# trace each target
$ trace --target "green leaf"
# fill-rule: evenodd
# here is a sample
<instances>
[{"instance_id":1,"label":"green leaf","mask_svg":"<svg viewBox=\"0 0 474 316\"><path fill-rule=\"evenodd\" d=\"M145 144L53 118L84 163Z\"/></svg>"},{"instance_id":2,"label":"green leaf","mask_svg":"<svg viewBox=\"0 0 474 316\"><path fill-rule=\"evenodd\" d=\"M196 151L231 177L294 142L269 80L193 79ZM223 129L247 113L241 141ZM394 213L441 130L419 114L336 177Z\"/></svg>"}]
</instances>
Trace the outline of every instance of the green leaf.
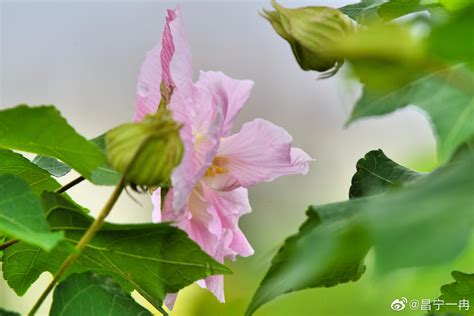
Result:
<instances>
[{"instance_id":1,"label":"green leaf","mask_svg":"<svg viewBox=\"0 0 474 316\"><path fill-rule=\"evenodd\" d=\"M365 221L374 240L377 268L381 271L386 271L406 267L420 266L438 264L452 260L464 250L467 244L474 225L474 194L474 156L471 155L462 160L440 168L429 174L407 184L398 190L394 190L367 200L358 211L361 215L361 220Z\"/></svg>"},{"instance_id":2,"label":"green leaf","mask_svg":"<svg viewBox=\"0 0 474 316\"><path fill-rule=\"evenodd\" d=\"M39 198L31 189L25 181L18 177L10 174L0 175L0 232L11 238L19 239L25 242L42 248L48 251L55 247L62 238L63 234L59 232L52 233L45 217L45 213Z\"/></svg>"},{"instance_id":3,"label":"green leaf","mask_svg":"<svg viewBox=\"0 0 474 316\"><path fill-rule=\"evenodd\" d=\"M383 21L389 21L408 14L420 11L425 10L425 7L420 5L421 0L392 0L385 3L381 4L377 11L378 14Z\"/></svg>"},{"instance_id":4,"label":"green leaf","mask_svg":"<svg viewBox=\"0 0 474 316\"><path fill-rule=\"evenodd\" d=\"M40 155L38 155L31 161L35 164L44 170L48 171L50 174L56 177L61 177L67 174L71 171L71 168L65 164L54 158L44 156Z\"/></svg>"},{"instance_id":5,"label":"green leaf","mask_svg":"<svg viewBox=\"0 0 474 316\"><path fill-rule=\"evenodd\" d=\"M472 138L460 145L453 154L450 160L450 162L452 162L459 161L464 159L470 155L474 155L474 137L472 137Z\"/></svg>"},{"instance_id":6,"label":"green leaf","mask_svg":"<svg viewBox=\"0 0 474 316\"><path fill-rule=\"evenodd\" d=\"M135 302L131 296L123 291L117 283L112 278L101 276L93 273L87 272L80 274L74 274L70 276L56 287L53 298L53 303L49 315L52 316L66 315L71 316L96 315L133 316L142 315L140 316L152 315L150 312Z\"/></svg>"},{"instance_id":7,"label":"green leaf","mask_svg":"<svg viewBox=\"0 0 474 316\"><path fill-rule=\"evenodd\" d=\"M34 193L40 196L43 191L54 191L62 186L46 171L30 161L21 155L10 150L0 148L0 174L5 173L16 175L28 183ZM63 196L67 198L72 203L85 212L88 212L88 210L79 205L76 204L67 194L63 193Z\"/></svg>"},{"instance_id":8,"label":"green leaf","mask_svg":"<svg viewBox=\"0 0 474 316\"><path fill-rule=\"evenodd\" d=\"M56 158L66 163L85 177L90 179L94 170L104 165L106 160L104 155L96 145L88 141L73 129L53 106L29 107L25 105L21 105L16 107L0 111L0 147L30 152Z\"/></svg>"},{"instance_id":9,"label":"green leaf","mask_svg":"<svg viewBox=\"0 0 474 316\"><path fill-rule=\"evenodd\" d=\"M340 11L362 24L369 24L382 21L386 22L405 15L430 9L431 8L441 6L435 1L409 0L393 0L389 1L379 0L363 0L358 3L352 4L339 8Z\"/></svg>"},{"instance_id":10,"label":"green leaf","mask_svg":"<svg viewBox=\"0 0 474 316\"><path fill-rule=\"evenodd\" d=\"M438 151L440 160L444 161L448 160L457 147L469 139L474 135L474 95L459 89L445 82L450 80L454 81L462 69L456 68L429 75L420 79L410 83L399 89L386 94L380 94L366 89L361 97L357 102L354 108L349 123L364 117L386 114L409 105L416 105L428 113L431 119L438 142Z\"/></svg>"},{"instance_id":11,"label":"green leaf","mask_svg":"<svg viewBox=\"0 0 474 316\"><path fill-rule=\"evenodd\" d=\"M387 157L385 155L381 149L370 152L357 162L356 167L357 171L353 177L349 193L349 198L355 198L374 195L383 193L392 188L398 188L403 184L414 180L422 175L395 163Z\"/></svg>"},{"instance_id":12,"label":"green leaf","mask_svg":"<svg viewBox=\"0 0 474 316\"><path fill-rule=\"evenodd\" d=\"M456 303L456 305L448 305L439 303L439 312L435 312L433 316L437 316L442 313L447 312L455 313L457 315L474 316L474 310L471 305L474 301L474 274L468 274L457 271L451 273L456 282L441 286L441 291L442 295L438 298L444 303ZM432 310L436 311L438 307L433 303ZM466 304L471 304L470 308L466 308ZM465 307L460 309L460 305Z\"/></svg>"},{"instance_id":13,"label":"green leaf","mask_svg":"<svg viewBox=\"0 0 474 316\"><path fill-rule=\"evenodd\" d=\"M51 177L49 173L37 166L21 155L10 150L0 148L0 174L6 173L13 174L21 178L29 184L33 192L39 195L45 190L53 191L60 187L59 183Z\"/></svg>"},{"instance_id":14,"label":"green leaf","mask_svg":"<svg viewBox=\"0 0 474 316\"><path fill-rule=\"evenodd\" d=\"M5 310L6 309L0 308L0 316L22 316L18 313L14 312Z\"/></svg>"},{"instance_id":15,"label":"green leaf","mask_svg":"<svg viewBox=\"0 0 474 316\"><path fill-rule=\"evenodd\" d=\"M377 169L377 175L384 174L392 181L407 180L402 186L395 187L381 184L376 195L361 197L338 203L321 206L311 206L307 214L309 219L301 226L299 233L287 239L284 245L272 261L272 265L254 296L247 312L248 315L252 314L257 308L281 294L310 287L331 286L340 283L358 279L363 271L363 260L370 247L374 246L378 271L387 271L400 268L438 264L452 260L464 250L470 238L474 224L474 194L474 153L431 173L417 178L402 176L407 171L389 173L383 168ZM400 167L392 162L387 161L386 157L372 152L367 156L376 158L386 165L392 165L396 171ZM361 189L357 191L374 195L374 191Z\"/></svg>"},{"instance_id":16,"label":"green leaf","mask_svg":"<svg viewBox=\"0 0 474 316\"><path fill-rule=\"evenodd\" d=\"M474 62L474 6L471 1L471 6L461 10L456 14L445 24L434 27L428 41L429 50L434 54L444 59L457 62Z\"/></svg>"},{"instance_id":17,"label":"green leaf","mask_svg":"<svg viewBox=\"0 0 474 316\"><path fill-rule=\"evenodd\" d=\"M113 186L117 184L120 180L121 175L107 163L93 171L92 175L90 179L92 183L99 185L109 185ZM69 166L61 162L56 159L39 155L32 161L36 163L41 167L46 170L53 175L57 177L63 176L68 173L71 169ZM105 133L91 140L93 142L101 149L104 154L106 153Z\"/></svg>"},{"instance_id":18,"label":"green leaf","mask_svg":"<svg viewBox=\"0 0 474 316\"><path fill-rule=\"evenodd\" d=\"M366 24L367 20L371 21L374 19L378 19L378 16L376 14L377 10L384 0L363 0L358 3L347 5L343 7L339 8L340 11L347 15L354 20L358 21L360 23Z\"/></svg>"},{"instance_id":19,"label":"green leaf","mask_svg":"<svg viewBox=\"0 0 474 316\"><path fill-rule=\"evenodd\" d=\"M343 202L321 206L313 206L307 211L308 219L300 228L299 233L289 238L272 261L272 265L254 296L247 312L248 316L266 302L281 294L308 288L327 287L352 281L357 281L365 270L364 259L371 246L368 233L358 221L353 210L353 204ZM383 193L392 188L397 187L418 177L418 174L397 164L385 156L381 150L374 150L366 154L357 164L357 171L353 177L350 192L350 198L364 197Z\"/></svg>"},{"instance_id":20,"label":"green leaf","mask_svg":"<svg viewBox=\"0 0 474 316\"><path fill-rule=\"evenodd\" d=\"M289 237L272 261L271 266L253 297L245 315L251 315L262 305L280 295L290 292L309 288L334 286L338 284L358 280L365 270L364 259L370 247L370 243L366 233L358 223L352 223L353 215L344 203L340 203L317 207L312 207L307 211L308 218L297 234Z\"/></svg>"},{"instance_id":21,"label":"green leaf","mask_svg":"<svg viewBox=\"0 0 474 316\"><path fill-rule=\"evenodd\" d=\"M353 210L355 204L344 202L320 206L313 206L307 211L308 219L301 227L299 233L287 239L284 245L272 261L272 265L257 291L246 313L250 315L261 305L279 295L293 291L309 288L334 286L338 284L358 280L365 270L364 259L371 245L367 231L358 221ZM357 171L353 177L349 196L353 198L365 197L382 193L418 178L420 174L400 166L385 156L381 150L374 150L366 154L357 164Z\"/></svg>"},{"instance_id":22,"label":"green leaf","mask_svg":"<svg viewBox=\"0 0 474 316\"><path fill-rule=\"evenodd\" d=\"M91 180L94 184L101 185L109 185L113 186L117 184L120 180L121 174L113 169L107 162L105 164L94 171L92 175ZM93 142L101 149L105 155L107 151L107 147L105 139L105 134L103 134L91 140Z\"/></svg>"},{"instance_id":23,"label":"green leaf","mask_svg":"<svg viewBox=\"0 0 474 316\"><path fill-rule=\"evenodd\" d=\"M92 241L81 254L75 264L68 270L67 274L91 271L98 274L111 276L128 292L135 289L158 309L166 293L173 293L194 282L210 275L230 273L226 267L216 262L209 256L182 231L166 223L158 224L146 224L124 225L105 223ZM76 244L93 220L60 196L54 193L44 192L43 198L48 208L48 220L53 230L64 230L67 242L63 242L49 254L37 248L21 243L16 244L6 249L4 253L3 263L4 277L17 294L22 295L43 271L56 272L74 244ZM61 203L53 202L62 199Z\"/></svg>"},{"instance_id":24,"label":"green leaf","mask_svg":"<svg viewBox=\"0 0 474 316\"><path fill-rule=\"evenodd\" d=\"M453 11L461 9L468 6L468 5L472 4L471 0L439 0L440 3L449 10L453 10Z\"/></svg>"}]
</instances>

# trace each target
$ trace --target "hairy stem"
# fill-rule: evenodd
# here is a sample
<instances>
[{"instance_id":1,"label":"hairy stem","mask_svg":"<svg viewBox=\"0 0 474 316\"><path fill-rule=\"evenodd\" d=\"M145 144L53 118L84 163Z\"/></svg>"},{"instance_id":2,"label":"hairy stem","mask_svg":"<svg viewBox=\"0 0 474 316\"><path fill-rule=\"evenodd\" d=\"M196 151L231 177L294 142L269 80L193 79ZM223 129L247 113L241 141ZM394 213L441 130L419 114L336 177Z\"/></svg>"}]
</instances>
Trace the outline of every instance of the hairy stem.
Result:
<instances>
[{"instance_id":1,"label":"hairy stem","mask_svg":"<svg viewBox=\"0 0 474 316\"><path fill-rule=\"evenodd\" d=\"M75 179L63 186L57 189L55 192L60 194L65 192L69 189L85 180L86 179L82 176L79 176L79 177Z\"/></svg>"},{"instance_id":2,"label":"hairy stem","mask_svg":"<svg viewBox=\"0 0 474 316\"><path fill-rule=\"evenodd\" d=\"M76 260L89 242L90 242L101 227L105 219L113 208L125 186L125 179L123 176L119 183L116 187L106 203L94 221L76 245L76 251L68 256L54 276L54 278L45 290L32 308L28 315L33 315L36 313L43 302L67 270Z\"/></svg>"},{"instance_id":3,"label":"hairy stem","mask_svg":"<svg viewBox=\"0 0 474 316\"><path fill-rule=\"evenodd\" d=\"M2 244L0 244L0 250L3 250L11 246L19 241L18 239L11 239L13 240L8 240L8 241Z\"/></svg>"}]
</instances>

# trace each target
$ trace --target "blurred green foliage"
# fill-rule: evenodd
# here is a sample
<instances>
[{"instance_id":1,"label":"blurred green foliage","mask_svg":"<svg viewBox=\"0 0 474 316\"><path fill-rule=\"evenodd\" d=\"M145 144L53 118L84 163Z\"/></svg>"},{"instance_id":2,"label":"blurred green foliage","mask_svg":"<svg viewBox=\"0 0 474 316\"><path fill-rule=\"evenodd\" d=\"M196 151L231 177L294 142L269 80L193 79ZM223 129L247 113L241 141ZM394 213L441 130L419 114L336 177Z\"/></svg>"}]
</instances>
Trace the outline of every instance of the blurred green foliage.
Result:
<instances>
[{"instance_id":1,"label":"blurred green foliage","mask_svg":"<svg viewBox=\"0 0 474 316\"><path fill-rule=\"evenodd\" d=\"M433 172L422 176L395 163L383 155L382 151L372 151L358 162L351 189L351 200L327 205L310 207L307 219L300 228L299 232L288 238L273 259L270 267L247 308L247 315L253 314L259 307L282 294L313 287L327 287L358 280L362 274L365 254L373 246L377 271L386 273L390 271L452 262L467 249L474 225L474 151L465 149L474 136L474 74L471 69L474 52L474 5L463 5L444 2L392 0L388 1L367 0L340 9L361 25L346 34L339 34L339 39L326 43L326 53L331 57L349 62L353 73L364 86L363 94L354 108L349 122L365 117L386 114L409 105L414 105L423 109L431 120L437 140L440 165ZM323 29L324 21L317 25L306 22L305 27ZM435 20L420 11L438 14ZM299 9L311 14L311 6ZM344 314L356 315L349 307ZM469 268L474 268L474 261L471 256ZM309 17L299 22L311 21Z\"/></svg>"}]
</instances>

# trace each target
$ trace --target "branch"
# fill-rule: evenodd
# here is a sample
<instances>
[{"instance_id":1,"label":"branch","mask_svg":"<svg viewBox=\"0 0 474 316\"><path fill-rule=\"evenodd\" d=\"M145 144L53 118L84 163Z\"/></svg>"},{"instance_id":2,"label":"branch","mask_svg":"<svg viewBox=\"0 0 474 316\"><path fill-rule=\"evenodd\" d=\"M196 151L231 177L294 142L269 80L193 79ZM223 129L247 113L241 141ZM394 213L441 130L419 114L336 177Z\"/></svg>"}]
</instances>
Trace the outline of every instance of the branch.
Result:
<instances>
[{"instance_id":1,"label":"branch","mask_svg":"<svg viewBox=\"0 0 474 316\"><path fill-rule=\"evenodd\" d=\"M69 189L85 180L86 179L82 176L79 176L79 177L75 179L63 186L57 189L55 192L60 194L65 192Z\"/></svg>"},{"instance_id":2,"label":"branch","mask_svg":"<svg viewBox=\"0 0 474 316\"><path fill-rule=\"evenodd\" d=\"M18 239L12 239L2 244L0 244L0 251L5 249L11 246L19 241Z\"/></svg>"}]
</instances>

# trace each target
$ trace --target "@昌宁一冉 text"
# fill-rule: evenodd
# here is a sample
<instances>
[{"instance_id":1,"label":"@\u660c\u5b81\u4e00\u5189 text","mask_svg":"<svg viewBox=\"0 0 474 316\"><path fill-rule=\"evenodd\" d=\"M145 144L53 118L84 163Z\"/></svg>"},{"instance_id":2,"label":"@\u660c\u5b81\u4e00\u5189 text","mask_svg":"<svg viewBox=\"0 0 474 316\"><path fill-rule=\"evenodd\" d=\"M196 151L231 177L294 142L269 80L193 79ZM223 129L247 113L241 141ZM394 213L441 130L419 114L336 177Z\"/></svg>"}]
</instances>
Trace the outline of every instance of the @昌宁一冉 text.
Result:
<instances>
[{"instance_id":1,"label":"@\u660c\u5b81\u4e00\u5189 text","mask_svg":"<svg viewBox=\"0 0 474 316\"><path fill-rule=\"evenodd\" d=\"M401 297L393 300L390 307L393 311L399 312L408 309L412 310L429 311L440 311L443 306L451 306L460 311L469 311L471 307L469 299L460 299L457 301L447 301L440 299L433 299L435 300L427 299L410 299L410 300L405 297Z\"/></svg>"}]
</instances>

